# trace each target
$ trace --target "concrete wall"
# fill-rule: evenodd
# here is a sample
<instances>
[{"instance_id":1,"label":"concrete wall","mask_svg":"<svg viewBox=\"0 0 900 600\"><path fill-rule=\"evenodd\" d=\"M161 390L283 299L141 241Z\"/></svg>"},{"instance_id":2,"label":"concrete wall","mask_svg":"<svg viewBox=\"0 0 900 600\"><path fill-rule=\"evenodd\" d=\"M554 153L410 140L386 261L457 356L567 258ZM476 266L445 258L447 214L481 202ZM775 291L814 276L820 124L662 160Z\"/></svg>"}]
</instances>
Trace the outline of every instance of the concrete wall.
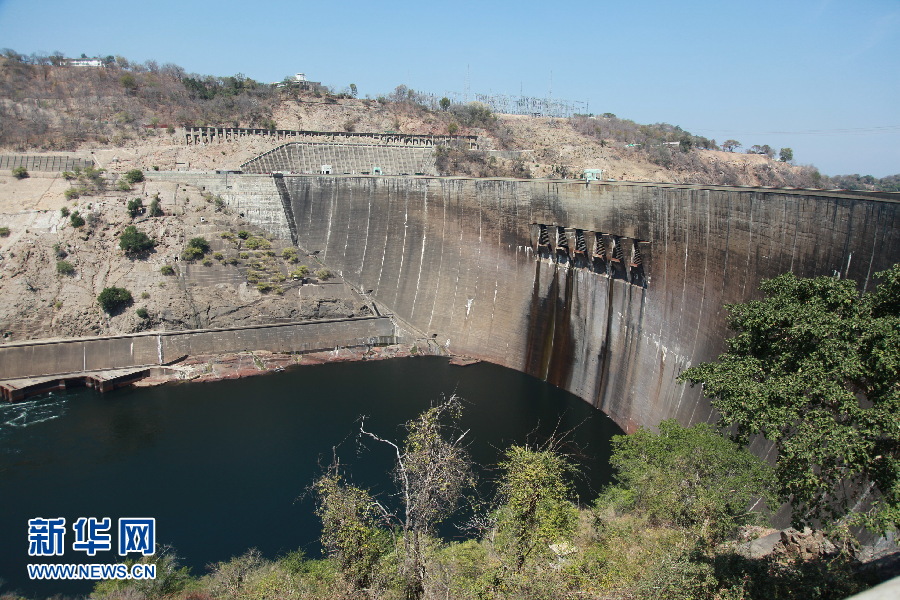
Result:
<instances>
[{"instance_id":1,"label":"concrete wall","mask_svg":"<svg viewBox=\"0 0 900 600\"><path fill-rule=\"evenodd\" d=\"M354 319L326 320L288 324L172 332L150 332L121 336L16 342L0 346L0 379L8 379L140 366L165 364L184 356L250 350L266 350L276 352L311 352L343 347L374 345L378 343L392 343L394 339L394 326L387 317L367 317Z\"/></svg>"},{"instance_id":2,"label":"concrete wall","mask_svg":"<svg viewBox=\"0 0 900 600\"><path fill-rule=\"evenodd\" d=\"M330 165L332 174L373 174L374 168L379 167L382 175L411 175L416 174L437 175L434 147L363 144L338 144L290 143L278 147L255 158L240 166L245 173L268 173L279 172L305 174L320 174L322 165Z\"/></svg>"},{"instance_id":3,"label":"concrete wall","mask_svg":"<svg viewBox=\"0 0 900 600\"><path fill-rule=\"evenodd\" d=\"M857 280L866 291L875 285L874 273L900 260L900 202L875 195L805 191L643 184L438 178L284 177L300 246L309 251L319 250L321 258L351 282L450 349L533 374L569 390L602 409L628 431L674 416L686 424L711 419L710 408L697 390L676 383L675 378L686 366L713 359L723 350L726 334L724 305L756 297L759 280L789 271L804 276L839 274Z\"/></svg>"},{"instance_id":4,"label":"concrete wall","mask_svg":"<svg viewBox=\"0 0 900 600\"><path fill-rule=\"evenodd\" d=\"M12 155L0 155L0 170L10 170L17 167L24 167L29 171L39 171L54 172L73 171L77 168L82 169L96 165L92 158L86 158L68 154L40 155L10 154Z\"/></svg>"}]
</instances>

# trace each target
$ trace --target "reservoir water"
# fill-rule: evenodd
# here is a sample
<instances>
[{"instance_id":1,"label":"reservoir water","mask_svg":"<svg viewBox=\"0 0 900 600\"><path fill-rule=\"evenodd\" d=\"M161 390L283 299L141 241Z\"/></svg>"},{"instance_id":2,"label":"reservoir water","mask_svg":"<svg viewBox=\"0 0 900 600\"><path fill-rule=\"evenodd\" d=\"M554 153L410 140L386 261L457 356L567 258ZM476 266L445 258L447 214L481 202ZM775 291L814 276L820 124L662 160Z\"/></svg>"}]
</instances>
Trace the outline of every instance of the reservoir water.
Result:
<instances>
[{"instance_id":1,"label":"reservoir water","mask_svg":"<svg viewBox=\"0 0 900 600\"><path fill-rule=\"evenodd\" d=\"M357 438L359 415L368 415L366 429L397 440L403 437L402 425L444 395L455 393L466 401L461 427L470 430L470 454L483 467L495 466L504 448L513 443L537 444L568 432L564 449L580 464L583 476L577 483L578 496L588 502L609 479L609 439L622 431L607 417L571 394L516 371L484 363L459 368L436 356L374 362L334 363L239 380L122 390L102 395L84 388L0 408L0 594L14 590L31 596L88 594L91 583L74 581L29 581L26 563L117 563L115 531L112 550L92 557L72 549L72 524L80 517L110 517L114 526L123 517L155 517L157 543L171 545L194 575L203 574L209 564L228 559L254 547L271 559L301 547L311 556L318 555L319 524L307 488L336 452L353 482L378 492L391 503L391 455L384 446ZM28 557L28 519L64 517L68 526L63 557ZM448 526L445 538L458 531Z\"/></svg>"}]
</instances>

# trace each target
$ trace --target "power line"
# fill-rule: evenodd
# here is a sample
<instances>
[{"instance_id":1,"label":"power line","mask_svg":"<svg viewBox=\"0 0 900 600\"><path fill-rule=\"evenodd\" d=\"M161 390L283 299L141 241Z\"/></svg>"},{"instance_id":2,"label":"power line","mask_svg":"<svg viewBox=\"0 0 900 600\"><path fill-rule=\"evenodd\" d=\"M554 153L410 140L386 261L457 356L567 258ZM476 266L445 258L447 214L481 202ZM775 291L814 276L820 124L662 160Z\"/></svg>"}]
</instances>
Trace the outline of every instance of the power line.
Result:
<instances>
[{"instance_id":1,"label":"power line","mask_svg":"<svg viewBox=\"0 0 900 600\"><path fill-rule=\"evenodd\" d=\"M741 132L716 129L696 129L693 131L713 133L723 135L820 135L879 135L900 133L900 125L890 125L861 128L850 128L786 131Z\"/></svg>"}]
</instances>

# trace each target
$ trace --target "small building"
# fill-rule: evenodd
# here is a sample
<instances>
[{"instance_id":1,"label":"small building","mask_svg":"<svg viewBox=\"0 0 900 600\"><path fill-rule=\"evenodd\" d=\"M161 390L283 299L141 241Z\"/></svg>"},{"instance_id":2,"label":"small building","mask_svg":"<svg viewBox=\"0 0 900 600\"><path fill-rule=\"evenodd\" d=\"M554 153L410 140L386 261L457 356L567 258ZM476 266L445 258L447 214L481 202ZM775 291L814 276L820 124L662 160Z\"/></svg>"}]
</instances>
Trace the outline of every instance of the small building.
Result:
<instances>
[{"instance_id":1,"label":"small building","mask_svg":"<svg viewBox=\"0 0 900 600\"><path fill-rule=\"evenodd\" d=\"M103 67L103 61L99 59L89 59L81 58L79 59L65 59L64 63L66 66L83 67Z\"/></svg>"},{"instance_id":2,"label":"small building","mask_svg":"<svg viewBox=\"0 0 900 600\"><path fill-rule=\"evenodd\" d=\"M585 169L583 173L583 179L589 182L592 181L602 181L602 169Z\"/></svg>"}]
</instances>

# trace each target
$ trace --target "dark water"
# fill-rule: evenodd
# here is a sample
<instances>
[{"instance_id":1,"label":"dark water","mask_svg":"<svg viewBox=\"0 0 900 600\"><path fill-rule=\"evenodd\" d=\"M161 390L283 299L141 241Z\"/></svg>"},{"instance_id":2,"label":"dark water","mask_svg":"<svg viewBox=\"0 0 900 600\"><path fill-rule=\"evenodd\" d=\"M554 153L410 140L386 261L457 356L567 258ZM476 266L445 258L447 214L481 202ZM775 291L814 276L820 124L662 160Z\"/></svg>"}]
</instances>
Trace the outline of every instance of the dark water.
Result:
<instances>
[{"instance_id":1,"label":"dark water","mask_svg":"<svg viewBox=\"0 0 900 600\"><path fill-rule=\"evenodd\" d=\"M610 478L607 462L610 436L621 433L611 420L572 395L521 373L489 364L456 367L437 357L425 357L366 363L327 364L242 380L201 384L180 384L147 389L127 389L103 395L84 389L17 405L0 406L0 576L4 581L0 593L16 589L29 595L89 593L91 583L65 581L33 582L27 578L26 563L120 562L115 552L99 552L93 560L72 549L71 525L78 517L111 517L114 526L119 517L156 517L156 543L171 544L195 575L204 573L207 564L231 558L254 546L271 558L298 548L317 556L318 523L307 488L336 450L355 483L381 492L389 503L391 453L370 441L361 446L356 437L359 415L368 414L367 429L385 437L402 438L401 425L445 394L456 393L467 401L462 426L471 429L471 454L480 465L495 465L503 448L513 443L537 443L558 432L575 429L567 450L577 455L586 476L577 483L579 495L587 501ZM27 557L28 518L67 518L66 553L61 557ZM445 536L458 530L445 526Z\"/></svg>"}]
</instances>

